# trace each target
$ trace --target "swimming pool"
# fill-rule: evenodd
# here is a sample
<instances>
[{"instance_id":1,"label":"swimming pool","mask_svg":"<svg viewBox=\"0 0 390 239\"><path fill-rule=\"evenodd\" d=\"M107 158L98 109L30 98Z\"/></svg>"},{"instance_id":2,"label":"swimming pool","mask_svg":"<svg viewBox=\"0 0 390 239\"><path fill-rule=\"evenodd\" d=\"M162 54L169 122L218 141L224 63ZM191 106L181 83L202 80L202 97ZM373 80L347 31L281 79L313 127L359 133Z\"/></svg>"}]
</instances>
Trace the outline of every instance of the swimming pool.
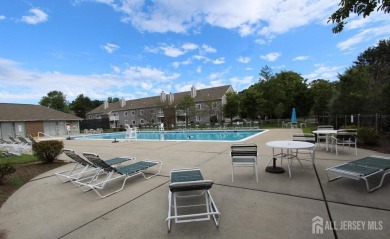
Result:
<instances>
[{"instance_id":1,"label":"swimming pool","mask_svg":"<svg viewBox=\"0 0 390 239\"><path fill-rule=\"evenodd\" d=\"M183 141L181 140L190 141L226 141L230 142L235 141L243 141L260 134L266 131L262 130L223 130L225 131L217 130L208 131L203 131L141 131L137 132L137 140L169 141ZM77 140L115 140L124 140L126 133L124 132L118 132L116 133L109 133L101 134L87 135L72 137L72 139Z\"/></svg>"}]
</instances>

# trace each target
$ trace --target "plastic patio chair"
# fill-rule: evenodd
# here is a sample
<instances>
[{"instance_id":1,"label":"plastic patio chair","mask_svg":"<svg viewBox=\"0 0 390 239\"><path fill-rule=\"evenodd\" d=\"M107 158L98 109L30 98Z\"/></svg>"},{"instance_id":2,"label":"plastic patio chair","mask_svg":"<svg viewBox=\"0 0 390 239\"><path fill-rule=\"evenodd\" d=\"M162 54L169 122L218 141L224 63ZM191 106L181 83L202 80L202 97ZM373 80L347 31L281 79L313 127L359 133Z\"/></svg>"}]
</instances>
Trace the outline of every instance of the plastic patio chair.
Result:
<instances>
[{"instance_id":1,"label":"plastic patio chair","mask_svg":"<svg viewBox=\"0 0 390 239\"><path fill-rule=\"evenodd\" d=\"M168 208L168 216L166 220L169 232L171 229L171 223L174 219L175 223L181 223L203 221L213 219L217 227L218 227L221 215L218 210L216 205L209 191L213 185L213 181L204 179L199 168L191 168L189 169L173 169L170 174L170 181L168 199L169 203ZM188 198L192 198L190 205L188 202ZM197 210L194 208L203 208L203 210L199 209ZM201 204L192 204L198 202ZM189 211L189 208L194 209ZM199 201L192 201L197 199Z\"/></svg>"}]
</instances>

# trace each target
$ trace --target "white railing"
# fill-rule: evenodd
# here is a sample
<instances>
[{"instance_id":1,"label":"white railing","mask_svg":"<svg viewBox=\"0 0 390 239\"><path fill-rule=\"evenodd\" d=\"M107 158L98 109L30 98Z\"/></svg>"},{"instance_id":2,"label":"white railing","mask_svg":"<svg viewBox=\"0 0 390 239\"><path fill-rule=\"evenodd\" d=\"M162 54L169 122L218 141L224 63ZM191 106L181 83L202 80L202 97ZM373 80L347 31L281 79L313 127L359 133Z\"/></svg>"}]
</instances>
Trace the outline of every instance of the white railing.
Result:
<instances>
[{"instance_id":1,"label":"white railing","mask_svg":"<svg viewBox=\"0 0 390 239\"><path fill-rule=\"evenodd\" d=\"M109 120L112 121L119 121L119 116L109 116Z\"/></svg>"},{"instance_id":2,"label":"white railing","mask_svg":"<svg viewBox=\"0 0 390 239\"><path fill-rule=\"evenodd\" d=\"M186 112L183 110L176 110L176 115L179 116L186 116Z\"/></svg>"},{"instance_id":3,"label":"white railing","mask_svg":"<svg viewBox=\"0 0 390 239\"><path fill-rule=\"evenodd\" d=\"M54 137L50 135L46 134L42 132L38 132L38 141L51 140L64 140L67 138L59 137ZM46 138L41 138L40 135L42 135Z\"/></svg>"}]
</instances>

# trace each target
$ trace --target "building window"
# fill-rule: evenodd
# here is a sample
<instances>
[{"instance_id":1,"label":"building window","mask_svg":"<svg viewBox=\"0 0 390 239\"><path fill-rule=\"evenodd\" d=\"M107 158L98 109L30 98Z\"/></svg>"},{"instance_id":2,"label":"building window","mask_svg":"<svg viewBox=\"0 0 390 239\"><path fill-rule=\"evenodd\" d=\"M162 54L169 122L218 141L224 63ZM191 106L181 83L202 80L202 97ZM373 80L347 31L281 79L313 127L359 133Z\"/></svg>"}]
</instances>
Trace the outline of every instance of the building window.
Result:
<instances>
[{"instance_id":1,"label":"building window","mask_svg":"<svg viewBox=\"0 0 390 239\"><path fill-rule=\"evenodd\" d=\"M196 116L196 120L197 122L201 121L201 116Z\"/></svg>"},{"instance_id":2,"label":"building window","mask_svg":"<svg viewBox=\"0 0 390 239\"><path fill-rule=\"evenodd\" d=\"M92 115L89 115L89 119L92 119Z\"/></svg>"},{"instance_id":3,"label":"building window","mask_svg":"<svg viewBox=\"0 0 390 239\"><path fill-rule=\"evenodd\" d=\"M135 115L135 110L132 110L131 113L131 115Z\"/></svg>"},{"instance_id":4,"label":"building window","mask_svg":"<svg viewBox=\"0 0 390 239\"><path fill-rule=\"evenodd\" d=\"M125 120L125 124L128 124L128 120Z\"/></svg>"},{"instance_id":5,"label":"building window","mask_svg":"<svg viewBox=\"0 0 390 239\"><path fill-rule=\"evenodd\" d=\"M132 122L132 125L135 125L136 123L136 121L134 119Z\"/></svg>"},{"instance_id":6,"label":"building window","mask_svg":"<svg viewBox=\"0 0 390 239\"><path fill-rule=\"evenodd\" d=\"M124 116L128 116L128 112L126 110L124 113Z\"/></svg>"},{"instance_id":7,"label":"building window","mask_svg":"<svg viewBox=\"0 0 390 239\"><path fill-rule=\"evenodd\" d=\"M96 119L100 119L101 117L101 115L96 115Z\"/></svg>"},{"instance_id":8,"label":"building window","mask_svg":"<svg viewBox=\"0 0 390 239\"><path fill-rule=\"evenodd\" d=\"M154 118L153 120L152 118L151 123L154 124L155 122Z\"/></svg>"},{"instance_id":9,"label":"building window","mask_svg":"<svg viewBox=\"0 0 390 239\"><path fill-rule=\"evenodd\" d=\"M144 124L144 119L140 119L140 124Z\"/></svg>"},{"instance_id":10,"label":"building window","mask_svg":"<svg viewBox=\"0 0 390 239\"><path fill-rule=\"evenodd\" d=\"M143 110L140 110L140 115L143 115Z\"/></svg>"},{"instance_id":11,"label":"building window","mask_svg":"<svg viewBox=\"0 0 390 239\"><path fill-rule=\"evenodd\" d=\"M197 110L201 110L201 104L196 104L196 108Z\"/></svg>"}]
</instances>

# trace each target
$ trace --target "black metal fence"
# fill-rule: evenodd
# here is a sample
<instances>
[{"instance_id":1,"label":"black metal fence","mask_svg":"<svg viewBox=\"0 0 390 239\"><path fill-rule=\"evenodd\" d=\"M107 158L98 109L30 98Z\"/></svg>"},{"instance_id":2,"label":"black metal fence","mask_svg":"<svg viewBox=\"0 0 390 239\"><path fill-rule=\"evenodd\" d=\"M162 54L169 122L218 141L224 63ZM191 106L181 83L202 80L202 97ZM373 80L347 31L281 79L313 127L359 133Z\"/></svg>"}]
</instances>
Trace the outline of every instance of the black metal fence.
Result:
<instances>
[{"instance_id":1,"label":"black metal fence","mask_svg":"<svg viewBox=\"0 0 390 239\"><path fill-rule=\"evenodd\" d=\"M80 130L89 129L94 129L96 130L97 128L108 129L110 128L109 119L107 118L103 118L101 119L91 119L85 120L80 123Z\"/></svg>"},{"instance_id":2,"label":"black metal fence","mask_svg":"<svg viewBox=\"0 0 390 239\"><path fill-rule=\"evenodd\" d=\"M323 125L332 125L336 129L344 127L354 127L358 128L363 127L370 127L375 128L377 132L386 132L390 131L390 115L380 114L354 114L352 115L335 115L331 116L329 115L317 116L313 118L310 118L310 121L315 121L312 123L317 123Z\"/></svg>"}]
</instances>

